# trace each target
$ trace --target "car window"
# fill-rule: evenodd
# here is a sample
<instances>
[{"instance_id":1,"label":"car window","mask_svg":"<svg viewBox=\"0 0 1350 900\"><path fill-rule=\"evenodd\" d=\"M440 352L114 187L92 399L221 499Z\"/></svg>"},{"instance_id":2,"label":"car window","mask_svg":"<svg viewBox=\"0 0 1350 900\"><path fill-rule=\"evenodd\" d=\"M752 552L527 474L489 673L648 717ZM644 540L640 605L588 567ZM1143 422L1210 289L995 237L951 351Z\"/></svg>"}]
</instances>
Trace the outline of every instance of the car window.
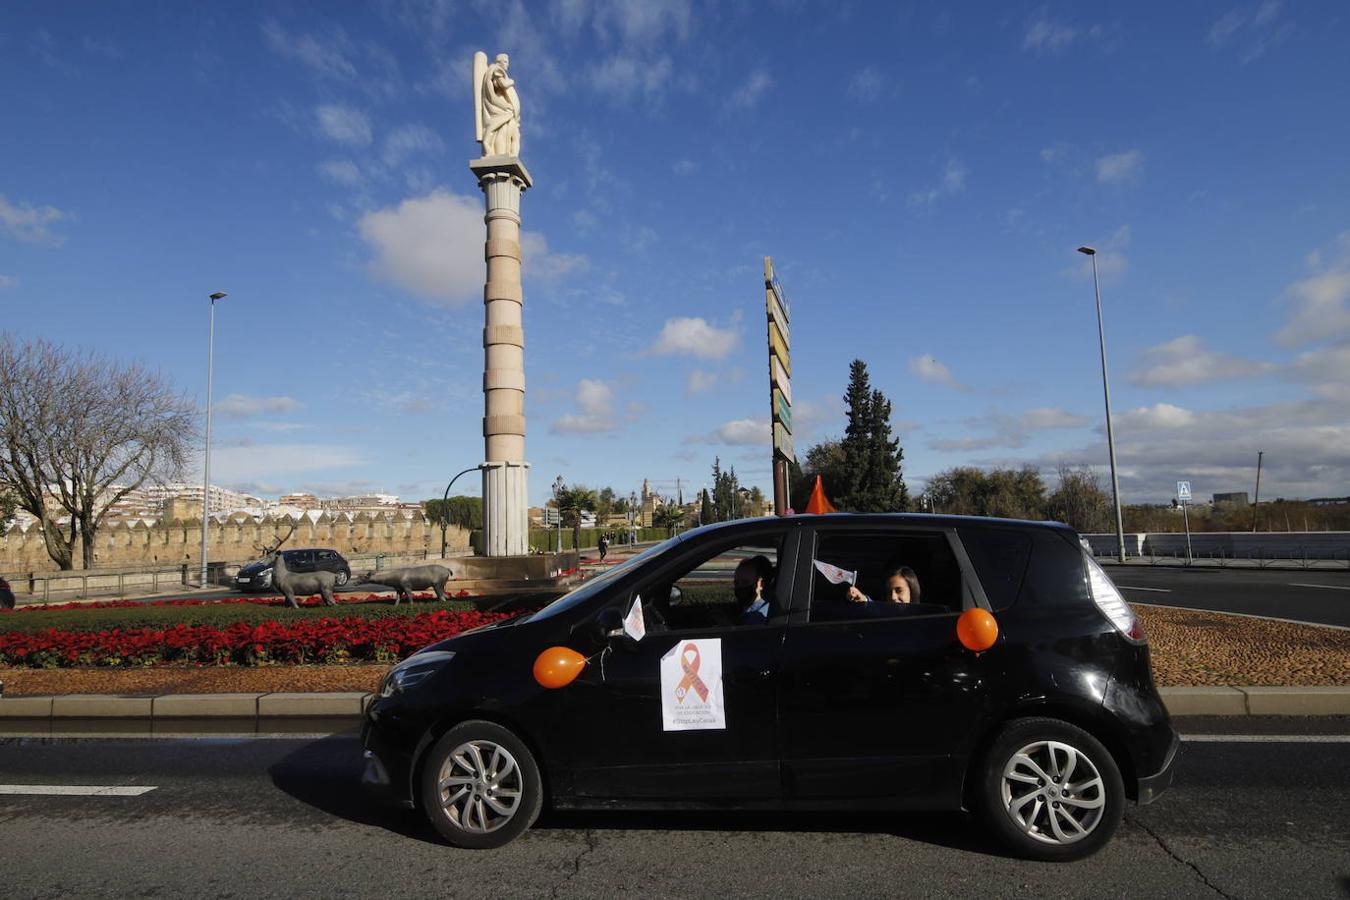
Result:
<instances>
[{"instance_id":1,"label":"car window","mask_svg":"<svg viewBox=\"0 0 1350 900\"><path fill-rule=\"evenodd\" d=\"M962 608L961 569L943 532L900 531L886 532L840 531L818 533L813 564L810 620L814 622L897 617L930 613L959 612ZM895 593L908 597L908 602L892 602L892 583L900 587Z\"/></svg>"},{"instance_id":2,"label":"car window","mask_svg":"<svg viewBox=\"0 0 1350 900\"><path fill-rule=\"evenodd\" d=\"M634 569L661 555L687 538L683 533L651 547L597 576L586 580L582 585L532 615L528 621L537 621L553 617L570 609L594 596L597 592Z\"/></svg>"},{"instance_id":3,"label":"car window","mask_svg":"<svg viewBox=\"0 0 1350 900\"><path fill-rule=\"evenodd\" d=\"M1012 606L1017 599L1031 553L1032 539L1025 531L1002 527L963 526L960 530L961 540L993 610L1000 611Z\"/></svg>"},{"instance_id":4,"label":"car window","mask_svg":"<svg viewBox=\"0 0 1350 900\"><path fill-rule=\"evenodd\" d=\"M317 551L317 558L322 561L330 561L336 558L336 552L329 550Z\"/></svg>"},{"instance_id":5,"label":"car window","mask_svg":"<svg viewBox=\"0 0 1350 900\"><path fill-rule=\"evenodd\" d=\"M651 630L677 632L736 626L752 626L766 623L772 614L784 608L777 592L777 574L784 534L761 537L710 551L693 562L639 587L646 623Z\"/></svg>"}]
</instances>

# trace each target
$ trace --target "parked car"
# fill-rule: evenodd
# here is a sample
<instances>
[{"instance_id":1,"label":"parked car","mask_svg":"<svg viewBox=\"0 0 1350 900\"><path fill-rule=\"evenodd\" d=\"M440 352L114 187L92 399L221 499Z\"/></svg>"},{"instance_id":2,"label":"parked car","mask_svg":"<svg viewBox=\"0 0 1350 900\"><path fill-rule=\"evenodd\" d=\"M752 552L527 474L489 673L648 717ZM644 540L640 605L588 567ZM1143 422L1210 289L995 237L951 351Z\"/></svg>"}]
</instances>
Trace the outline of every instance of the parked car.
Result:
<instances>
[{"instance_id":1,"label":"parked car","mask_svg":"<svg viewBox=\"0 0 1350 900\"><path fill-rule=\"evenodd\" d=\"M529 828L545 802L557 809L967 810L977 814L1012 851L1036 859L1067 861L1097 851L1117 829L1127 800L1148 804L1170 784L1179 742L1152 680L1148 644L1130 607L1066 525L958 517L843 514L744 520L699 528L665 542L600 575L536 613L497 622L426 647L390 669L364 713L365 786L423 812L449 843L470 848L500 847ZM910 571L902 595L915 602L887 602L887 577L902 565ZM997 629L972 645L964 622L991 621ZM763 617L745 614L757 586L767 603ZM580 673L566 686L547 688L565 665ZM875 600L851 602L849 587Z\"/></svg>"},{"instance_id":2,"label":"parked car","mask_svg":"<svg viewBox=\"0 0 1350 900\"><path fill-rule=\"evenodd\" d=\"M335 572L338 586L346 585L352 573L349 564L337 551L329 549L293 549L281 551L290 572L311 572L319 570ZM232 581L236 590L244 592L266 590L272 588L272 565L264 559L242 566Z\"/></svg>"},{"instance_id":3,"label":"parked car","mask_svg":"<svg viewBox=\"0 0 1350 900\"><path fill-rule=\"evenodd\" d=\"M11 609L15 609L16 601L13 592L8 582L4 579L0 577L0 608Z\"/></svg>"}]
</instances>

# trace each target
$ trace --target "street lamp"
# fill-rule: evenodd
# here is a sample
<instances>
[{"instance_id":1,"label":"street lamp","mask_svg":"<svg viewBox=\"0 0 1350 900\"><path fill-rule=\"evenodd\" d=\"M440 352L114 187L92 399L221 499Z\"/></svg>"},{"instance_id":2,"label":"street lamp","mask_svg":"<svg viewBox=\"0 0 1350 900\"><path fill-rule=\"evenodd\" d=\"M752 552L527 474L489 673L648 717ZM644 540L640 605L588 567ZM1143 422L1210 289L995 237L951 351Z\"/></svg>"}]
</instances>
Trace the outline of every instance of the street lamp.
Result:
<instances>
[{"instance_id":1,"label":"street lamp","mask_svg":"<svg viewBox=\"0 0 1350 900\"><path fill-rule=\"evenodd\" d=\"M208 352L208 382L207 391L203 497L201 551L201 587L205 588L207 584L209 539L208 538L211 440L212 422L213 358L214 330L214 312L216 301L227 297L226 292L214 292L209 295L210 302Z\"/></svg>"},{"instance_id":2,"label":"street lamp","mask_svg":"<svg viewBox=\"0 0 1350 900\"><path fill-rule=\"evenodd\" d=\"M1106 425L1112 482L1113 498L1118 544L1118 559L1123 564L1126 560L1125 547L1123 535L1123 521L1113 432L1103 317L1096 260L1096 250L1089 246L1078 247L1078 252L1085 254L1091 258L1099 333L1099 340L1106 414Z\"/></svg>"},{"instance_id":3,"label":"street lamp","mask_svg":"<svg viewBox=\"0 0 1350 900\"><path fill-rule=\"evenodd\" d=\"M443 504L441 510L441 517L442 521L441 526L442 535L441 550L441 558L445 559L447 548L447 531L449 522L448 509L448 498L449 492L454 483L463 475L469 472L478 470L479 466L473 466L458 473L453 477L447 486L443 495Z\"/></svg>"}]
</instances>

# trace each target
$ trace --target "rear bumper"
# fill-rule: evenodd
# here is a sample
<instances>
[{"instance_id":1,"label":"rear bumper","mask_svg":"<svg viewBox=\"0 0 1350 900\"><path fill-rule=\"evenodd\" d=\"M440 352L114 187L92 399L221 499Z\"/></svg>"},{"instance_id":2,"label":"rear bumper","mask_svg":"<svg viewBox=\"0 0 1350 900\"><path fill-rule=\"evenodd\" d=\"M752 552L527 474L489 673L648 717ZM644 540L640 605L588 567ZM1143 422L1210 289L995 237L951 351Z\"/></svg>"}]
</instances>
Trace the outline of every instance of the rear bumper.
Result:
<instances>
[{"instance_id":1,"label":"rear bumper","mask_svg":"<svg viewBox=\"0 0 1350 900\"><path fill-rule=\"evenodd\" d=\"M1141 805L1151 803L1171 785L1179 753L1180 743L1180 736L1173 731L1172 740L1161 768L1157 773L1137 779L1137 802Z\"/></svg>"}]
</instances>

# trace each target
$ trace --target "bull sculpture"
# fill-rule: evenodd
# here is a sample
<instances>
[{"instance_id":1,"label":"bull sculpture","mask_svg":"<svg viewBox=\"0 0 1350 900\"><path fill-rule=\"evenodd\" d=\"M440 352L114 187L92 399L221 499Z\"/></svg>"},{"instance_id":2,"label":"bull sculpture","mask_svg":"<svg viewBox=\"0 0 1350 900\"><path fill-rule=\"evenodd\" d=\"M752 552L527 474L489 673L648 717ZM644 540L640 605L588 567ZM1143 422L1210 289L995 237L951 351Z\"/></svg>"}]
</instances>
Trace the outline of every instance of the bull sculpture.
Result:
<instances>
[{"instance_id":1,"label":"bull sculpture","mask_svg":"<svg viewBox=\"0 0 1350 900\"><path fill-rule=\"evenodd\" d=\"M437 599L443 602L447 599L444 589L447 582L452 575L452 571L442 565L428 564L381 571L367 571L359 579L365 583L380 585L394 589L396 594L395 606L403 599L412 600L412 591L430 589L434 590Z\"/></svg>"},{"instance_id":2,"label":"bull sculpture","mask_svg":"<svg viewBox=\"0 0 1350 900\"><path fill-rule=\"evenodd\" d=\"M335 606L334 589L338 585L336 573L326 571L302 572L291 572L287 569L284 557L279 548L294 533L296 525L292 524L290 531L273 545L256 547L262 554L262 559L272 565L272 585L283 594L289 607L298 608L297 595L306 596L316 594L321 595L325 606Z\"/></svg>"}]
</instances>

